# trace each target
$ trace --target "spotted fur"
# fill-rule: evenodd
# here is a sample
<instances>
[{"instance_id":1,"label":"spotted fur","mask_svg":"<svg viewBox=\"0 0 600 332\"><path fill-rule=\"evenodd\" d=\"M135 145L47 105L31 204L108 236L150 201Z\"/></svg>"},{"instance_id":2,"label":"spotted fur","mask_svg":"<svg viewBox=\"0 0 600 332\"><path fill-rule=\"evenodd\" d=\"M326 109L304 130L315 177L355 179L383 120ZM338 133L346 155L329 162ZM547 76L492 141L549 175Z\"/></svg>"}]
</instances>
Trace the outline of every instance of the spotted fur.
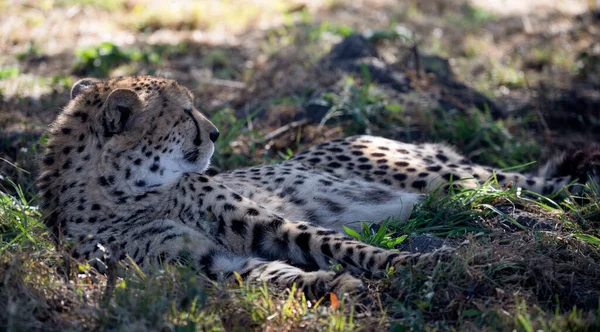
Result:
<instances>
[{"instance_id":1,"label":"spotted fur","mask_svg":"<svg viewBox=\"0 0 600 332\"><path fill-rule=\"evenodd\" d=\"M237 170L212 177L205 174L219 134L217 128L193 107L193 95L175 81L153 77L131 77L102 80L87 79L77 82L72 90L72 99L51 127L46 150L40 161L39 187L44 203L45 219L58 237L73 240L75 255L81 259L90 260L102 269L102 258L107 251L129 256L142 267L172 261L187 262L213 278L230 275L234 271L251 280L264 280L286 287L296 283L311 297L316 298L328 292L360 291L364 285L353 275L360 273L377 276L391 266L398 267L426 259L434 259L446 251L420 254L382 250L342 235L342 224L358 230L362 221L379 221L391 216L405 220L424 193L451 180L465 180L462 185L471 186L493 174L492 169L471 164L446 145L412 145L371 136L358 136L326 143L313 147L284 163ZM567 182L567 178L544 179L512 173L497 172L496 176L501 183L509 182L540 192L553 190ZM335 273L328 270L332 263L340 263L346 272ZM299 267L311 267L311 272Z\"/></svg>"},{"instance_id":2,"label":"spotted fur","mask_svg":"<svg viewBox=\"0 0 600 332\"><path fill-rule=\"evenodd\" d=\"M290 159L286 163L303 163L313 170L318 170L341 179L350 179L359 178L370 183L380 183L402 191L421 193L431 193L443 189L447 189L449 184L466 188L473 188L482 182L493 178L499 185L520 187L541 194L549 194L557 191L567 185L573 180L579 180L580 173L542 171L545 176L527 175L515 172L508 172L474 164L458 153L451 147L444 144L409 144L380 137L366 136L353 136L345 139L339 139L311 147Z\"/></svg>"}]
</instances>

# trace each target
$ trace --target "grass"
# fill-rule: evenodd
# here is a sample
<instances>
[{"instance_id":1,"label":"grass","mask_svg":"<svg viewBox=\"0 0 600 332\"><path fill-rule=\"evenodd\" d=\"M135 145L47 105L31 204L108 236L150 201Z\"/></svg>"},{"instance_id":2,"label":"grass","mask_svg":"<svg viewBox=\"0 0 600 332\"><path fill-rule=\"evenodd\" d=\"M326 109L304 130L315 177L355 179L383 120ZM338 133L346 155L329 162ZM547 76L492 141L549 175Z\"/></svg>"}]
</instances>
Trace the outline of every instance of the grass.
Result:
<instances>
[{"instance_id":1,"label":"grass","mask_svg":"<svg viewBox=\"0 0 600 332\"><path fill-rule=\"evenodd\" d=\"M324 93L316 100L321 100L323 104L328 106L329 110L322 120L321 125L337 120L339 124L342 120L344 123L344 131L346 135L367 134L389 130L392 126L396 126L402 122L402 106L396 103L390 102L381 91L378 91L376 86L371 83L371 77L366 67L362 67L362 81L358 81L354 78L348 76L343 82L343 87L341 93Z\"/></svg>"},{"instance_id":2,"label":"grass","mask_svg":"<svg viewBox=\"0 0 600 332\"><path fill-rule=\"evenodd\" d=\"M188 30L195 29L209 29L225 25L230 29L239 31L245 28L254 21L265 17L282 15L290 6L283 1L273 1L268 3L252 2L239 3L235 1L228 0L216 3L208 1L198 1L192 2L176 1L168 5L154 2L145 2L141 1L135 4L131 10L130 20L123 24L130 26L141 32L146 32L164 29Z\"/></svg>"},{"instance_id":3,"label":"grass","mask_svg":"<svg viewBox=\"0 0 600 332\"><path fill-rule=\"evenodd\" d=\"M479 30L489 22L496 20L496 16L492 13L483 8L470 5L471 4L464 4L459 12L455 13L450 13L444 18L450 23L457 26L466 31L475 31Z\"/></svg>"},{"instance_id":4,"label":"grass","mask_svg":"<svg viewBox=\"0 0 600 332\"><path fill-rule=\"evenodd\" d=\"M0 67L0 80L13 78L18 76L20 72L19 68L15 67Z\"/></svg>"},{"instance_id":5,"label":"grass","mask_svg":"<svg viewBox=\"0 0 600 332\"><path fill-rule=\"evenodd\" d=\"M600 317L593 307L581 307L581 299L564 297L565 292L584 292L580 289L562 290L554 288L566 278L588 286L599 301L597 290L592 291L600 265L597 224L600 220L600 204L597 184L589 184L585 195L569 195L559 202L517 190L499 188L493 178L475 189L457 189L447 197L432 195L417 207L406 224L391 219L374 231L365 223L362 231L349 234L374 245L392 249L412 234L424 233L451 237L461 241L468 240L471 244L459 250L459 254L447 261L409 267L398 271L390 270L387 279L367 282L375 301L368 307L369 315L360 314L343 298L325 302L310 302L294 288L282 291L237 278L234 282L212 282L197 274L190 266L169 265L144 273L130 261L122 264L114 284L83 262L79 262L56 251L46 228L41 224L39 212L17 184L6 179L13 186L14 197L5 187L0 194L0 275L5 284L0 290L0 299L6 300L9 310L0 312L0 326L22 329L44 326L50 320L57 329L75 326L102 329L143 329L161 327L181 330L282 329L308 328L315 330L341 331L357 329L380 329L387 326L393 331L447 329L449 324L458 329L494 327L523 330L565 330L592 329L600 326ZM516 206L542 208L558 216L559 223L553 233L525 229L502 235L493 225L494 206L507 203ZM539 275L535 261L546 260L571 266L569 271L558 270L552 275ZM521 251L506 250L507 243ZM584 272L576 266L589 266ZM511 217L500 213L509 223Z\"/></svg>"},{"instance_id":6,"label":"grass","mask_svg":"<svg viewBox=\"0 0 600 332\"><path fill-rule=\"evenodd\" d=\"M238 119L235 114L235 110L229 108L225 108L215 113L211 120L225 135L215 142L215 153L211 162L212 167L220 171L242 167L250 166L256 163L255 158L260 157L257 152L257 146L256 141L260 134L255 130L249 129L248 124L254 115L252 114L242 119ZM241 153L243 151L248 153Z\"/></svg>"},{"instance_id":7,"label":"grass","mask_svg":"<svg viewBox=\"0 0 600 332\"><path fill-rule=\"evenodd\" d=\"M4 182L12 186L11 189L1 188L0 195L0 225L0 252L4 252L11 247L16 247L21 249L30 248L38 248L41 242L43 247L46 244L37 240L47 236L47 231L44 225L40 222L41 214L36 206L32 205L32 200L28 199L26 194L22 187L11 180L4 178L0 178ZM16 196L9 195L10 191L15 192Z\"/></svg>"},{"instance_id":8,"label":"grass","mask_svg":"<svg viewBox=\"0 0 600 332\"><path fill-rule=\"evenodd\" d=\"M128 261L118 267L118 277L113 281L54 247L51 234L42 223L29 173L11 180L3 172L0 191L0 304L0 329L113 330L299 330L464 330L571 331L600 329L599 299L600 203L598 186L590 182L583 194L568 188L562 194L548 198L512 189L501 188L492 180L475 189L455 190L449 197L431 196L418 206L405 224L392 219L376 227L366 220L361 231L347 233L373 245L394 249L420 233L448 239L451 244L467 242L451 260L392 270L384 280L366 280L373 302L360 312L345 298L311 303L294 289L282 290L243 280L211 282L187 266L169 265L144 273ZM163 4L140 1L56 0L10 7L23 19L7 38L9 52L0 61L0 107L4 110L20 110L43 115L46 110L58 109L55 94L65 93L79 76L106 76L148 73L178 67L185 56L196 59L188 71L209 68L215 78L243 82L251 92L255 82L266 81L274 92L314 66L333 44L351 33L365 31L360 22L333 17L336 11L345 11L347 1L328 1L323 12L302 8L292 11L280 1L261 4L230 1ZM403 96L395 95L374 83L365 69L357 75L340 78L335 86L321 86L316 82L306 90L294 90L246 96L218 87L222 95L207 90L208 103L220 99L212 120L222 131L212 166L225 170L289 158L299 147L332 134L372 133L389 137L450 142L476 162L503 167L539 160L544 142L531 127L538 121L525 111L499 121L483 110L438 110L404 103ZM456 75L490 96L501 96L506 91L529 92L530 85L546 77L556 81L554 70L566 70L594 83L600 68L599 57L583 42L565 47L543 37L543 43L523 44L518 34L505 36L488 28L505 20L481 8L467 5L449 8L441 15L412 0L404 12L390 14L393 18L373 25L371 39L393 60L398 41L419 41L419 49L449 57ZM211 29L239 38L239 50L252 55L238 61L225 43L211 41L209 48L194 37L179 45L122 46L116 39L102 40L80 31L92 46L76 49L77 38L39 38L26 33L30 30L39 34L48 24L59 11L70 12L76 25L80 16L111 13L113 30L145 38L157 32L195 30L210 41ZM301 108L308 100L318 100L330 110L317 134L301 131L281 148L269 150L261 140L266 130L251 106L249 116L241 118L238 105L255 105L256 99L265 100L261 107ZM11 163L34 171L36 134L16 143L9 137L0 137L0 152L17 151ZM542 221L549 220L550 228L533 229L511 212L514 206ZM52 42L66 47L65 64L57 63ZM32 124L30 118L13 117L8 123L28 128ZM260 22L260 39L244 33L256 22ZM48 63L49 69L64 68L63 73L40 73L39 63ZM421 97L432 91L422 87L413 93ZM183 72L178 74L183 81L198 81ZM59 26L64 31L76 31L72 26ZM582 33L578 27L567 39ZM390 62L403 64L402 56ZM281 68L265 73L266 67Z\"/></svg>"},{"instance_id":9,"label":"grass","mask_svg":"<svg viewBox=\"0 0 600 332\"><path fill-rule=\"evenodd\" d=\"M98 45L88 47L80 48L75 51L75 62L73 66L73 72L82 76L86 76L107 77L115 69L122 65L133 63L150 64L156 64L172 55L185 53L187 47L185 43L178 44L173 46L169 45L150 45L142 48L132 47L122 48L111 42L104 42Z\"/></svg>"},{"instance_id":10,"label":"grass","mask_svg":"<svg viewBox=\"0 0 600 332\"><path fill-rule=\"evenodd\" d=\"M445 111L446 110L435 111L437 115L430 117L429 134L434 141L444 140L457 147L473 161L485 165L492 165L502 168L518 165L522 165L538 159L540 155L540 147L537 141L529 137L523 129L531 120L526 117L510 117L506 119L493 119L489 111L481 111L474 109L466 114L455 110Z\"/></svg>"}]
</instances>

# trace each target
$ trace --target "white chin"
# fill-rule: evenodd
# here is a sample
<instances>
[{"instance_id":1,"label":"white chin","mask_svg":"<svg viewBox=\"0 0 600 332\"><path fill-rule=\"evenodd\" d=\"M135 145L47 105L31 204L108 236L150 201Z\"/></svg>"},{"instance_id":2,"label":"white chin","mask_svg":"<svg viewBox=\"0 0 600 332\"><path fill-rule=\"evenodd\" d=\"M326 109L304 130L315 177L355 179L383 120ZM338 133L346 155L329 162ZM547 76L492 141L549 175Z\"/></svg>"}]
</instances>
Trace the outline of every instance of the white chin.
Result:
<instances>
[{"instance_id":1,"label":"white chin","mask_svg":"<svg viewBox=\"0 0 600 332\"><path fill-rule=\"evenodd\" d=\"M213 145L212 150L209 154L203 155L200 156L196 162L192 163L189 162L184 159L182 165L184 169L184 172L199 173L203 173L209 168L212 155L213 155L214 147Z\"/></svg>"},{"instance_id":2,"label":"white chin","mask_svg":"<svg viewBox=\"0 0 600 332\"><path fill-rule=\"evenodd\" d=\"M197 172L199 173L203 173L209 168L210 164L210 158L205 159L207 160L202 160L199 165Z\"/></svg>"},{"instance_id":3,"label":"white chin","mask_svg":"<svg viewBox=\"0 0 600 332\"><path fill-rule=\"evenodd\" d=\"M182 171L185 173L201 173L205 172L208 168L210 164L210 160L206 160L202 159L195 163L190 163L186 161L182 163Z\"/></svg>"}]
</instances>

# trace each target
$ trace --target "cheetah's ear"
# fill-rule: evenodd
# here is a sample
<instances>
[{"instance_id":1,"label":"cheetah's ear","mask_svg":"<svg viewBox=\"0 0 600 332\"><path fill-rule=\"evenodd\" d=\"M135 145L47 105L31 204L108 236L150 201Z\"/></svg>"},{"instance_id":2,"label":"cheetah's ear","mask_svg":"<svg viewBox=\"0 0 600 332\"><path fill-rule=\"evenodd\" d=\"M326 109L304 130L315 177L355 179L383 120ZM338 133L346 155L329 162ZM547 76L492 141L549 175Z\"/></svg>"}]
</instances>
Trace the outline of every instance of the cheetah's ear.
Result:
<instances>
[{"instance_id":1,"label":"cheetah's ear","mask_svg":"<svg viewBox=\"0 0 600 332\"><path fill-rule=\"evenodd\" d=\"M99 80L92 78L86 78L78 81L74 84L71 90L70 96L71 100L75 98L84 91L88 88L92 86L96 83L100 81Z\"/></svg>"},{"instance_id":2,"label":"cheetah's ear","mask_svg":"<svg viewBox=\"0 0 600 332\"><path fill-rule=\"evenodd\" d=\"M137 93L129 89L117 89L112 91L104 104L101 117L101 124L104 130L105 136L111 136L123 132L127 127L133 113L134 113L141 108L142 104Z\"/></svg>"}]
</instances>

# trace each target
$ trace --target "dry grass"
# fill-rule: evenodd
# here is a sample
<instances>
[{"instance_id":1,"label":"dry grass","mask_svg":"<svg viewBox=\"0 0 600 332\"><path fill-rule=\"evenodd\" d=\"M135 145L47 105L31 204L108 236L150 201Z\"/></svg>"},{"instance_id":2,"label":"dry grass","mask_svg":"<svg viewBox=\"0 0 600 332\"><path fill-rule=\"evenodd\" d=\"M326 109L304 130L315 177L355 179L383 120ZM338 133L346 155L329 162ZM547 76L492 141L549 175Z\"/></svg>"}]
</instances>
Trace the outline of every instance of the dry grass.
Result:
<instances>
[{"instance_id":1,"label":"dry grass","mask_svg":"<svg viewBox=\"0 0 600 332\"><path fill-rule=\"evenodd\" d=\"M214 164L222 170L285 159L305 146L344 135L367 132L409 141L448 141L474 160L503 167L549 158L558 149L598 141L597 90L600 79L600 48L594 13L574 14L572 8L585 8L585 1L573 1L574 6L500 12L473 1L263 1L177 2L172 5L154 1L55 1L0 2L0 182L0 302L0 328L8 330L159 330L397 330L599 330L600 324L599 202L596 187L587 198L529 199L498 189L458 194L446 200L433 199L416 211L406 225L390 224L390 240L417 233L451 234L453 243L468 242L452 260L393 272L384 280L368 281L372 303L355 307L348 298L311 304L293 290L280 290L241 281L213 283L186 266L169 266L144 274L131 265L120 265L109 279L55 247L39 219L31 183L35 176L38 144L43 144L45 127L67 102L70 84L85 75L157 74L178 79L197 94L197 106L203 108L225 135L219 140ZM351 32L370 32L378 57L388 70L411 78L410 92L401 92L361 71L350 72L330 67L323 60L333 46ZM508 111L505 119L475 108L471 95L443 84L446 63L456 81L468 83ZM316 102L340 113L321 126L318 121L288 131L271 142L262 137L296 119L306 117ZM413 43L419 44L419 55L441 55L450 61L415 59ZM514 222L538 221L540 226L515 227ZM505 215L493 214L488 206L498 207ZM8 177L20 185L11 186Z\"/></svg>"}]
</instances>

